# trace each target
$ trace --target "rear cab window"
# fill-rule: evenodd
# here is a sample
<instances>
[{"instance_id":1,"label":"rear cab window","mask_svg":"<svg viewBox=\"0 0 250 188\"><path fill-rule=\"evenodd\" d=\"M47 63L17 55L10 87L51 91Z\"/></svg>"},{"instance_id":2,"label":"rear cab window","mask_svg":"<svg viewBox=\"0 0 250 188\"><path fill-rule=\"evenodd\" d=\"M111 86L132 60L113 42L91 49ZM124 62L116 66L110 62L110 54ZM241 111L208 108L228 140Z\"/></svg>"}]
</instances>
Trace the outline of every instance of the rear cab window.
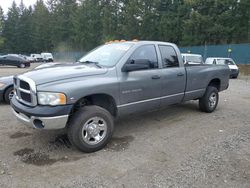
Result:
<instances>
[{"instance_id":1,"label":"rear cab window","mask_svg":"<svg viewBox=\"0 0 250 188\"><path fill-rule=\"evenodd\" d=\"M162 64L163 68L168 68L179 67L179 62L176 51L175 50L172 46L164 45L159 45L159 48L162 60Z\"/></svg>"}]
</instances>

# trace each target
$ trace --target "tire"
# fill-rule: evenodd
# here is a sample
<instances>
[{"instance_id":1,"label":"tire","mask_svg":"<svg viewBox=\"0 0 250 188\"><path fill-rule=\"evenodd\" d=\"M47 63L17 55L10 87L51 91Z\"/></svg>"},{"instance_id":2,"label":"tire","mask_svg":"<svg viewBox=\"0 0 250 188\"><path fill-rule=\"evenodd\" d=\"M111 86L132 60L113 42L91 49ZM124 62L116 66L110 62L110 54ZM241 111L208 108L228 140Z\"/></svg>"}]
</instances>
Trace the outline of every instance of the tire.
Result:
<instances>
[{"instance_id":1,"label":"tire","mask_svg":"<svg viewBox=\"0 0 250 188\"><path fill-rule=\"evenodd\" d=\"M98 106L86 106L74 114L73 114L69 121L68 132L68 137L73 146L74 146L81 151L88 153L97 151L105 147L111 139L113 133L114 127L114 121L112 115L105 109Z\"/></svg>"},{"instance_id":2,"label":"tire","mask_svg":"<svg viewBox=\"0 0 250 188\"><path fill-rule=\"evenodd\" d=\"M9 87L5 92L4 94L4 98L5 102L9 104L12 97L13 97L14 91L13 87ZM11 95L13 96L10 96Z\"/></svg>"},{"instance_id":3,"label":"tire","mask_svg":"<svg viewBox=\"0 0 250 188\"><path fill-rule=\"evenodd\" d=\"M19 68L25 68L25 64L21 63L19 66Z\"/></svg>"},{"instance_id":4,"label":"tire","mask_svg":"<svg viewBox=\"0 0 250 188\"><path fill-rule=\"evenodd\" d=\"M218 89L212 86L208 86L205 93L203 97L199 99L199 106L200 110L204 112L211 113L216 109L219 99Z\"/></svg>"}]
</instances>

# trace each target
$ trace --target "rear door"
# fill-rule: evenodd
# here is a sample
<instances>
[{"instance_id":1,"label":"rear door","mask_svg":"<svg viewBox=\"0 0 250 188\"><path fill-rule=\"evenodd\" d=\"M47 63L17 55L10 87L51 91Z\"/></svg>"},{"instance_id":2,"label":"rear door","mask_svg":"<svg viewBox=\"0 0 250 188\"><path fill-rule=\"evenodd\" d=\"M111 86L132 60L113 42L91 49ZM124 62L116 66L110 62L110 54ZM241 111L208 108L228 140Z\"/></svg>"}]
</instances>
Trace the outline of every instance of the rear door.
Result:
<instances>
[{"instance_id":1,"label":"rear door","mask_svg":"<svg viewBox=\"0 0 250 188\"><path fill-rule=\"evenodd\" d=\"M172 46L166 45L159 45L159 50L161 55L162 67L162 75L162 94L161 105L164 106L171 104L175 104L181 102L184 96L185 89L186 83L186 75L185 68L181 66L177 56L177 54L175 50Z\"/></svg>"},{"instance_id":2,"label":"rear door","mask_svg":"<svg viewBox=\"0 0 250 188\"><path fill-rule=\"evenodd\" d=\"M22 60L18 57L13 56L9 56L8 59L7 63L9 64L7 65L15 66L19 66L20 64L20 60Z\"/></svg>"},{"instance_id":3,"label":"rear door","mask_svg":"<svg viewBox=\"0 0 250 188\"><path fill-rule=\"evenodd\" d=\"M120 79L120 99L121 105L118 106L119 110L122 114L134 113L135 112L145 111L157 108L159 108L160 104L161 86L161 81L160 70L158 64L158 60L156 50L156 46L152 44L148 44L140 46L136 49L129 59L130 60L146 59L150 61L152 66L151 68L143 70L139 70L130 72L122 72Z\"/></svg>"}]
</instances>

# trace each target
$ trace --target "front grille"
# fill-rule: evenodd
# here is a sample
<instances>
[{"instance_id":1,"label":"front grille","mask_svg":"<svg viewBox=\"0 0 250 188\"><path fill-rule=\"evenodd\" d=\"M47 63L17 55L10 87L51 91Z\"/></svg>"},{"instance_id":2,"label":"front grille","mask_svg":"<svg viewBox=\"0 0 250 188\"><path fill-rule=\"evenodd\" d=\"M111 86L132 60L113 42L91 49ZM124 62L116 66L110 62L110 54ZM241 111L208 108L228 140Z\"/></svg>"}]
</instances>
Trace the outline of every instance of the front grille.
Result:
<instances>
[{"instance_id":1,"label":"front grille","mask_svg":"<svg viewBox=\"0 0 250 188\"><path fill-rule=\"evenodd\" d=\"M36 89L35 82L32 80L28 78L21 75L21 76L14 77L14 86L17 100L21 101L20 102L25 104L29 106L35 106L37 103L36 93Z\"/></svg>"},{"instance_id":2,"label":"front grille","mask_svg":"<svg viewBox=\"0 0 250 188\"><path fill-rule=\"evenodd\" d=\"M235 69L231 69L232 74L233 73L236 73L238 71Z\"/></svg>"},{"instance_id":3,"label":"front grille","mask_svg":"<svg viewBox=\"0 0 250 188\"><path fill-rule=\"evenodd\" d=\"M30 104L32 102L31 95L23 92L20 92L21 98L22 99L25 101L29 102Z\"/></svg>"},{"instance_id":4,"label":"front grille","mask_svg":"<svg viewBox=\"0 0 250 188\"><path fill-rule=\"evenodd\" d=\"M20 88L27 90L30 90L30 87L28 83L24 81L20 80Z\"/></svg>"}]
</instances>

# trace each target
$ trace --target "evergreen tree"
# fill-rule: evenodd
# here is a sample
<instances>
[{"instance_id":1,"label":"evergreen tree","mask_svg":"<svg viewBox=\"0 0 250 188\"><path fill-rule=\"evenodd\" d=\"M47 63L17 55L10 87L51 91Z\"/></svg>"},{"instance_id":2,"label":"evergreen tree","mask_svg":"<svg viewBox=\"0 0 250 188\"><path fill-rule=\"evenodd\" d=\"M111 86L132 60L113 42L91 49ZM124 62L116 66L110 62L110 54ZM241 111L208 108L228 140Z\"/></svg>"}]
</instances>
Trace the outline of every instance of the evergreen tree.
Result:
<instances>
[{"instance_id":1,"label":"evergreen tree","mask_svg":"<svg viewBox=\"0 0 250 188\"><path fill-rule=\"evenodd\" d=\"M78 10L77 11L77 16L75 17L74 24L75 31L74 36L74 42L78 48L88 50L102 43L102 25L100 11L101 13L101 4L99 0L84 0L80 5Z\"/></svg>"},{"instance_id":2,"label":"evergreen tree","mask_svg":"<svg viewBox=\"0 0 250 188\"><path fill-rule=\"evenodd\" d=\"M2 9L0 7L0 49L8 53L26 53L59 50L88 50L109 40L120 39L132 40L136 38L142 40L159 40L173 42L183 46L211 44L244 43L250 42L250 0L146 0L46 0L46 5L43 0L37 0L36 4L32 7L26 8L22 2L18 7L14 1L4 18Z\"/></svg>"},{"instance_id":3,"label":"evergreen tree","mask_svg":"<svg viewBox=\"0 0 250 188\"><path fill-rule=\"evenodd\" d=\"M38 0L35 5L34 8L34 10L32 16L32 29L33 35L32 33L33 48L33 52L41 53L43 51L50 51L52 47L51 34L51 28L50 21L49 12L47 8L42 0Z\"/></svg>"},{"instance_id":4,"label":"evergreen tree","mask_svg":"<svg viewBox=\"0 0 250 188\"><path fill-rule=\"evenodd\" d=\"M20 49L19 48L16 41L18 41L18 34L19 16L19 10L14 0L12 4L12 5L9 9L7 14L7 18L4 24L3 35L3 36L5 39L5 51L16 53L18 53Z\"/></svg>"},{"instance_id":5,"label":"evergreen tree","mask_svg":"<svg viewBox=\"0 0 250 188\"><path fill-rule=\"evenodd\" d=\"M28 9L24 6L22 0L21 3L19 7L19 16L20 14L18 28L17 34L18 36L16 43L16 46L17 44L19 49L18 52L21 53L28 53L26 54L33 52L33 42L32 21L32 9L30 6Z\"/></svg>"},{"instance_id":6,"label":"evergreen tree","mask_svg":"<svg viewBox=\"0 0 250 188\"><path fill-rule=\"evenodd\" d=\"M0 6L0 50L1 52L4 48L4 42L3 33L4 23L5 19L4 21L4 16L2 8Z\"/></svg>"}]
</instances>

